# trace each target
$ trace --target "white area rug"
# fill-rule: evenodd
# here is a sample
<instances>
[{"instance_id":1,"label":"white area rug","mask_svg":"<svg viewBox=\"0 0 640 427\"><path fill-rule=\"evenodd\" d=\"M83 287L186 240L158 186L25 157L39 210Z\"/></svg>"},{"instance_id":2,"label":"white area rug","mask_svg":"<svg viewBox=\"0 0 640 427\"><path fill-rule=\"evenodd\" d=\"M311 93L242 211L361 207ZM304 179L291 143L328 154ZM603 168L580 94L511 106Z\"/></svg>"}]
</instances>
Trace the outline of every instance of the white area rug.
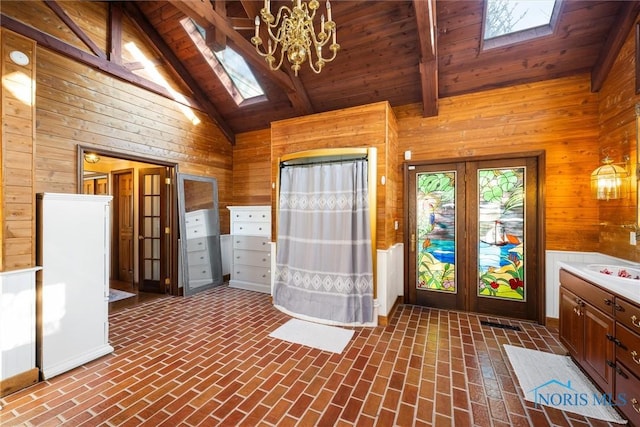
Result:
<instances>
[{"instance_id":1,"label":"white area rug","mask_svg":"<svg viewBox=\"0 0 640 427\"><path fill-rule=\"evenodd\" d=\"M325 325L296 319L291 319L270 334L269 336L275 338L335 353L341 353L353 336L354 331L332 326Z\"/></svg>"},{"instance_id":2,"label":"white area rug","mask_svg":"<svg viewBox=\"0 0 640 427\"><path fill-rule=\"evenodd\" d=\"M618 414L606 398L577 367L570 357L513 346L505 344L504 347L527 401L540 405L548 406L587 417L615 423L625 424L628 422Z\"/></svg>"},{"instance_id":3,"label":"white area rug","mask_svg":"<svg viewBox=\"0 0 640 427\"><path fill-rule=\"evenodd\" d=\"M135 296L135 294L115 289L110 288L109 291L109 302L112 302L120 300L129 298Z\"/></svg>"}]
</instances>

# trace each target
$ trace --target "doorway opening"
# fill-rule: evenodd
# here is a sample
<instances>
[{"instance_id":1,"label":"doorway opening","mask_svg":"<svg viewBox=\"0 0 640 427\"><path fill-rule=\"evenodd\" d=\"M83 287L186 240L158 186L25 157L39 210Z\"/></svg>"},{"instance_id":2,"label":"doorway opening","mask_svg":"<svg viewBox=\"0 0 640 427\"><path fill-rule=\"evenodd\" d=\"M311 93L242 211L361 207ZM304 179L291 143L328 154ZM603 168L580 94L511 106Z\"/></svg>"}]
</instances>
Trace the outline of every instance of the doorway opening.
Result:
<instances>
[{"instance_id":1,"label":"doorway opening","mask_svg":"<svg viewBox=\"0 0 640 427\"><path fill-rule=\"evenodd\" d=\"M175 180L177 165L100 149L78 146L78 191L85 194L107 194L112 196L111 209L110 287L116 289L135 294L135 297L110 303L110 310L164 295L179 295L178 272L178 239L177 202Z\"/></svg>"},{"instance_id":2,"label":"doorway opening","mask_svg":"<svg viewBox=\"0 0 640 427\"><path fill-rule=\"evenodd\" d=\"M544 153L528 153L499 158L474 158L445 161L405 164L405 181L407 185L407 234L409 242L406 252L408 278L405 287L406 302L438 308L466 311L544 322L544 268L542 172L544 168Z\"/></svg>"}]
</instances>

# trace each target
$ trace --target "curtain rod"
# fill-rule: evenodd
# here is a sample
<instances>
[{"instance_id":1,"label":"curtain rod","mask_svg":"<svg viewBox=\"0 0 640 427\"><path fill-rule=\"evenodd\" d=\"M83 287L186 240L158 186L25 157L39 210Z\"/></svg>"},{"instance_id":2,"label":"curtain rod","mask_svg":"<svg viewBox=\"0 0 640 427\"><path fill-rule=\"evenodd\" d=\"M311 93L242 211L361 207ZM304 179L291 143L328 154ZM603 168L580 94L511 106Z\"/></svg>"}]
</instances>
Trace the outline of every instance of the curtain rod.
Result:
<instances>
[{"instance_id":1,"label":"curtain rod","mask_svg":"<svg viewBox=\"0 0 640 427\"><path fill-rule=\"evenodd\" d=\"M297 166L309 166L323 164L336 164L341 163L352 162L358 160L366 160L369 158L365 155L363 156L358 156L346 159L345 158L335 159L326 159L316 158L319 160L315 160L312 158L303 158L282 162L280 164L281 169L286 167Z\"/></svg>"}]
</instances>

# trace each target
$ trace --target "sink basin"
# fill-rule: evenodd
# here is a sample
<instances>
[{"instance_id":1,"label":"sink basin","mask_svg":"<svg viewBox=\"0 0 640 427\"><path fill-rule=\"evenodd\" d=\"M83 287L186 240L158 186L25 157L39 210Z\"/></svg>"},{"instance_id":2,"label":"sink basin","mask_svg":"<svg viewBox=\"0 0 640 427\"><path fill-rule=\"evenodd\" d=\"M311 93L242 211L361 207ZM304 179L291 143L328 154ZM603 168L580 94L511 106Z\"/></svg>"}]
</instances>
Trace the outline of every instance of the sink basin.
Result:
<instances>
[{"instance_id":1,"label":"sink basin","mask_svg":"<svg viewBox=\"0 0 640 427\"><path fill-rule=\"evenodd\" d=\"M640 269L627 266L604 264L592 264L587 266L588 270L619 279L624 279L632 281L640 281Z\"/></svg>"}]
</instances>

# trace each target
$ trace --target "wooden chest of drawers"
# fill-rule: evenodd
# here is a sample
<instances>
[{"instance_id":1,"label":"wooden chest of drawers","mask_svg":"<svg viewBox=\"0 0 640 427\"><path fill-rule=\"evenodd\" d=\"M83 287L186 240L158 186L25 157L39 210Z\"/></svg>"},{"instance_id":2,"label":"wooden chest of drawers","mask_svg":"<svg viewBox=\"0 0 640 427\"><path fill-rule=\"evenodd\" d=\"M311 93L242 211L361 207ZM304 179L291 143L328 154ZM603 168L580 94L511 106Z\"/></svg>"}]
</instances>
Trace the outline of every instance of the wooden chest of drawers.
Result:
<instances>
[{"instance_id":1,"label":"wooden chest of drawers","mask_svg":"<svg viewBox=\"0 0 640 427\"><path fill-rule=\"evenodd\" d=\"M230 287L238 288L267 293L271 294L271 206L230 206L231 216L232 259Z\"/></svg>"}]
</instances>

